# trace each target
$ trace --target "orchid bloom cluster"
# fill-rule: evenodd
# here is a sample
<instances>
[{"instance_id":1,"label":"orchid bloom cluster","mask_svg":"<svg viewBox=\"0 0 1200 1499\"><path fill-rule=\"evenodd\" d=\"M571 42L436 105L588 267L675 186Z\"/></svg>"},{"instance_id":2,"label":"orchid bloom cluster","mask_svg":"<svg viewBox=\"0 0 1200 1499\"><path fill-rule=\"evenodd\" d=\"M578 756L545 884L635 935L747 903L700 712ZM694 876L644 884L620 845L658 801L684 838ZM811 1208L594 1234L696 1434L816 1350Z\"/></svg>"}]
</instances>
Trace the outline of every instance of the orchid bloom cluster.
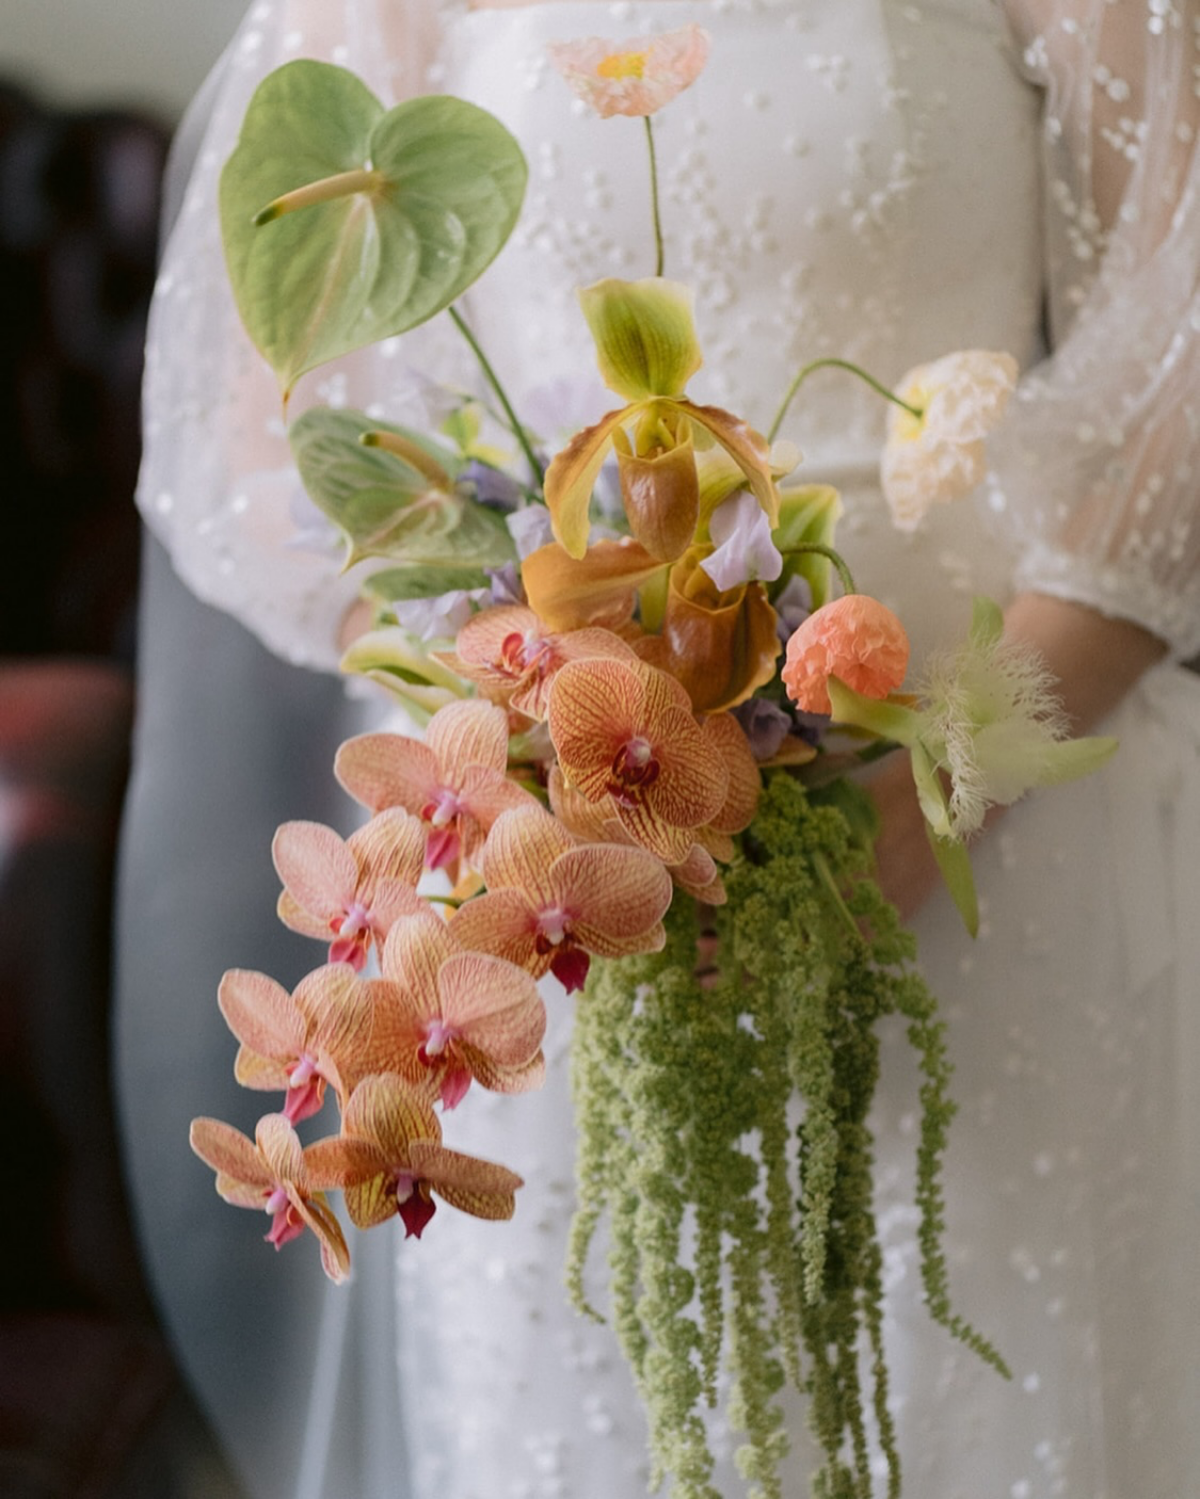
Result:
<instances>
[{"instance_id":1,"label":"orchid bloom cluster","mask_svg":"<svg viewBox=\"0 0 1200 1499\"><path fill-rule=\"evenodd\" d=\"M860 752L830 749L829 729L846 726L853 744L907 748L939 865L969 926L976 916L965 846L989 806L1091 769L1112 751L1110 740L1068 742L1042 667L1005 644L998 610L981 600L967 645L934 664L921 692L904 692L910 649L900 620L857 589L833 541L842 501L831 486L794 477L800 451L773 435L803 379L831 363L862 376L892 404L881 481L897 527L908 530L979 482L986 433L999 421L1017 373L1009 356L979 350L947 356L906 376L894 393L842 360L817 360L797 375L769 438L739 414L692 400L686 388L703 363L690 289L663 276L597 282L578 296L613 407L582 427L547 464L451 301L501 247L521 202L524 160L502 126L458 100L413 100L389 114L342 70L296 62L262 86L223 185L226 245L240 309L287 391L315 363L448 309L477 354L508 431L487 432L480 402L448 398L432 433L412 431L354 411L312 408L289 429L298 469L314 502L345 536L349 565L374 557L389 564L363 584L373 618L342 664L388 687L426 734L368 733L341 746L334 773L367 818L348 839L314 822L285 823L273 842L281 921L324 946L324 960L290 993L264 973L226 973L218 1003L239 1044L235 1075L246 1087L279 1095L251 1139L218 1120L196 1120L191 1139L227 1202L267 1213L276 1249L312 1230L331 1278L347 1277L350 1250L326 1194L340 1189L351 1221L365 1230L397 1217L419 1239L440 1200L483 1219L510 1218L521 1178L506 1166L461 1154L443 1141L444 1121L477 1088L517 1095L542 1084L546 977L592 1006L643 958L671 973L713 909L734 937L761 917L738 905L773 845L813 929L790 935L831 982L818 948L829 911L863 976L867 940L843 893L862 879L848 819L825 805L825 838L800 874L779 810L834 779ZM665 37L559 45L552 59L572 88L602 116L641 116L653 151L649 116L700 74L708 36L689 26ZM401 276L390 318L375 307L368 339L353 278L380 248L407 255L418 228L399 233L409 181L421 173L463 242L438 248L432 215L420 220L430 255ZM320 133L333 99L362 130L363 170L337 173L260 206L271 154L296 133L314 161L344 157L343 124L333 149ZM789 1128L762 1132L780 1245L775 1295L798 1327L787 1197ZM793 1077L777 1058L762 1115L785 1119L791 1088L831 1088L839 1042L812 1029ZM833 1178L808 1191L804 1232L805 1292L820 1298ZM930 1105L923 1196L936 1242L939 1105ZM785 999L783 1010L747 1030L844 1024L840 1000L821 1021ZM286 259L294 289L310 256L320 303L274 305ZM801 1154L829 1156L832 1104L801 1127ZM720 991L739 1004L757 976L731 948ZM938 1027L920 1021L933 1099L943 1100ZM448 150L405 156L405 131L418 119ZM323 1118L332 1093L340 1127L304 1145L296 1127ZM787 986L764 942L758 950L764 996ZM583 1153L618 1149L611 1130L584 1131ZM806 1335L825 1359L827 1339L813 1308ZM933 1249L929 1304L946 1305ZM287 238L290 215L303 208L314 228ZM848 1290L857 1308L874 1294L864 1280ZM703 1004L703 981L690 962L684 975ZM850 1358L854 1320L838 1324ZM836 1466L842 1425L825 1444Z\"/></svg>"}]
</instances>

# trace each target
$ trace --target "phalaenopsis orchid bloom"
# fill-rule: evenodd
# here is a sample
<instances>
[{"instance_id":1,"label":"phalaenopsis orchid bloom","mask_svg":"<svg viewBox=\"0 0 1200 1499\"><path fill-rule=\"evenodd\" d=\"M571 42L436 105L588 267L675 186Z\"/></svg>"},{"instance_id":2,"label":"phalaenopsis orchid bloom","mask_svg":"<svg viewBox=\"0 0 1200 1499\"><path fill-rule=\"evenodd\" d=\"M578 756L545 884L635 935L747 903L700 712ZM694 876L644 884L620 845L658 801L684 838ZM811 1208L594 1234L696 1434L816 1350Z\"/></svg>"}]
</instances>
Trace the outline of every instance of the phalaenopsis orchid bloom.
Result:
<instances>
[{"instance_id":1,"label":"phalaenopsis orchid bloom","mask_svg":"<svg viewBox=\"0 0 1200 1499\"><path fill-rule=\"evenodd\" d=\"M331 1181L341 1169L348 1149L354 1152L356 1167L360 1159L370 1163L370 1175L344 1188L347 1211L357 1227L367 1229L399 1215L408 1236L419 1238L435 1210L432 1192L456 1208L483 1219L502 1220L513 1217L515 1191L523 1185L522 1179L507 1168L443 1147L439 1123L427 1097L414 1091L395 1075L373 1075L363 1080L346 1104L341 1138L318 1141L307 1151L312 1179L324 1181L327 1159Z\"/></svg>"},{"instance_id":2,"label":"phalaenopsis orchid bloom","mask_svg":"<svg viewBox=\"0 0 1200 1499\"><path fill-rule=\"evenodd\" d=\"M377 733L360 736L343 744L335 761L335 774L351 796L375 812L388 807L401 807L420 818L425 828L424 864L431 869L446 869L457 876L462 862L475 869L487 830L502 810L530 800L529 793L506 778L508 747L508 718L502 709L491 703L477 700L447 704L432 717L424 744L398 734Z\"/></svg>"},{"instance_id":3,"label":"phalaenopsis orchid bloom","mask_svg":"<svg viewBox=\"0 0 1200 1499\"><path fill-rule=\"evenodd\" d=\"M379 1070L395 1072L415 1087L433 1089L446 1109L456 1107L474 1079L489 1090L507 1093L525 1092L541 1086L545 1070L541 1047L546 1021L545 1007L531 975L504 959L467 949L439 918L429 913L400 920L389 935L381 959L382 977L368 982L374 1013L373 1053Z\"/></svg>"},{"instance_id":4,"label":"phalaenopsis orchid bloom","mask_svg":"<svg viewBox=\"0 0 1200 1499\"><path fill-rule=\"evenodd\" d=\"M388 809L344 840L333 830L315 822L288 822L278 829L272 847L273 860L284 885L277 910L281 920L294 931L329 940L329 963L349 962L357 971L364 967L370 946L380 946L393 922L420 901L414 892L423 870L426 832L417 818L399 809Z\"/></svg>"},{"instance_id":5,"label":"phalaenopsis orchid bloom","mask_svg":"<svg viewBox=\"0 0 1200 1499\"><path fill-rule=\"evenodd\" d=\"M260 1119L254 1142L228 1124L207 1117L193 1120L190 1136L192 1150L217 1172L216 1189L224 1200L236 1206L268 1212L273 1222L266 1238L277 1250L309 1229L318 1237L324 1271L335 1282L345 1281L350 1272L350 1256L341 1227L309 1170L309 1156L286 1117L276 1114ZM337 1151L326 1150L322 1156L320 1186L346 1189L369 1178L372 1161L356 1144L337 1141Z\"/></svg>"},{"instance_id":6,"label":"phalaenopsis orchid bloom","mask_svg":"<svg viewBox=\"0 0 1200 1499\"><path fill-rule=\"evenodd\" d=\"M533 808L502 813L485 844L483 863L488 892L468 902L452 919L450 931L465 945L509 959L538 978L551 971L570 993L583 988L592 955L613 957L662 949L666 937L661 921L671 901L672 883L660 860L643 849L609 843L579 844L553 815Z\"/></svg>"},{"instance_id":7,"label":"phalaenopsis orchid bloom","mask_svg":"<svg viewBox=\"0 0 1200 1499\"><path fill-rule=\"evenodd\" d=\"M368 1067L372 1020L369 996L350 964L324 966L305 977L292 994L266 975L248 970L229 970L223 977L218 996L221 1012L241 1045L235 1063L235 1076L242 1085L255 1090L286 1090L284 1116L294 1124L321 1109L327 1083L343 1098Z\"/></svg>"}]
</instances>

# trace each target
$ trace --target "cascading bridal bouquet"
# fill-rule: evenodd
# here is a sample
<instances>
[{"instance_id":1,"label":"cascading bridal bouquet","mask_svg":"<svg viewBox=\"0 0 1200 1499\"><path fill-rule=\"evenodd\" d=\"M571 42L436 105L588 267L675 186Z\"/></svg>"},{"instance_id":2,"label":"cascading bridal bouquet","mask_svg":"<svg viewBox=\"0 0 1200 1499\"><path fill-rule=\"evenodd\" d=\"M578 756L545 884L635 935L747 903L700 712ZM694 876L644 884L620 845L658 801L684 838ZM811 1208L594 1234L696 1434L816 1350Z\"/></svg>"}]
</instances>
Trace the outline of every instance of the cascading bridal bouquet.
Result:
<instances>
[{"instance_id":1,"label":"cascading bridal bouquet","mask_svg":"<svg viewBox=\"0 0 1200 1499\"><path fill-rule=\"evenodd\" d=\"M558 45L553 62L600 114L642 117L649 145L657 266L648 280L605 280L579 292L603 379L621 404L572 438L547 464L455 303L499 252L517 220L527 175L519 145L493 117L457 98L420 97L387 112L353 75L325 63L291 62L260 85L222 180L223 237L241 317L287 393L307 370L447 312L477 356L487 395L448 394L438 429L418 432L353 411L314 407L291 424L292 450L309 494L346 537L347 561L386 560L363 584L372 619L343 664L390 688L427 735L367 734L342 745L334 770L370 817L347 841L316 823L285 823L273 843L284 923L329 945L326 960L290 993L263 973L226 973L218 1002L239 1042L238 1080L285 1097L250 1139L218 1120L195 1120L191 1140L227 1201L269 1213L276 1248L311 1229L333 1280L349 1275L349 1247L324 1193L339 1188L359 1229L398 1218L419 1239L441 1201L485 1219L512 1216L520 1177L443 1143L444 1122L475 1087L520 1094L543 1080L544 976L577 995L571 1064L578 1127L577 1206L566 1277L576 1306L595 1317L587 1256L598 1224L608 1221L608 1313L644 1400L657 1476L689 1499L715 1494L703 1411L728 1375L727 1413L745 1435L738 1462L756 1492L778 1496L784 1433L777 1397L788 1379L806 1394L824 1458L813 1493L871 1499L871 1436L886 1457L890 1497L901 1491L882 1332L882 1257L874 1214L869 1110L880 1069L879 1020L903 1016L923 1076L916 1184L922 1271L930 1314L1002 1372L993 1346L949 1309L939 1170L952 1110L942 1024L905 933L872 876L873 807L852 772L903 745L942 873L969 927L977 921L966 843L989 806L1099 766L1113 742L1068 739L1042 668L1002 638L999 610L978 600L968 640L907 694L908 644L899 619L856 587L834 541L841 500L830 486L790 480L799 452L777 435L804 379L838 364L879 389L891 413L882 482L899 527L973 487L1017 371L1005 354L950 354L887 391L855 366L823 358L800 370L765 437L736 415L686 396L701 359L688 289L664 278L651 116L700 73L709 40L694 26L649 40ZM303 1145L295 1127L321 1112L332 1089L341 1129Z\"/></svg>"}]
</instances>

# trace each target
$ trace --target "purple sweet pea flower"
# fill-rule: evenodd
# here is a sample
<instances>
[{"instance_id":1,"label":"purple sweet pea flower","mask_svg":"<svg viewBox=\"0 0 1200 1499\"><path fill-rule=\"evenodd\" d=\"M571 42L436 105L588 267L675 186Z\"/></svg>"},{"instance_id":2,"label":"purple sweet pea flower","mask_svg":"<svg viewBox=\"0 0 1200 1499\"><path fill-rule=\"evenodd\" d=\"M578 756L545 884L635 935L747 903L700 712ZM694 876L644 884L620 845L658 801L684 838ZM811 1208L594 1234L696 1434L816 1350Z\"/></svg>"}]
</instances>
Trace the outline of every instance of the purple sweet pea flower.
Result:
<instances>
[{"instance_id":1,"label":"purple sweet pea flower","mask_svg":"<svg viewBox=\"0 0 1200 1499\"><path fill-rule=\"evenodd\" d=\"M519 482L506 473L492 466L473 459L469 461L459 476L456 486L459 492L487 506L504 511L512 511L521 501L525 492Z\"/></svg>"},{"instance_id":2,"label":"purple sweet pea flower","mask_svg":"<svg viewBox=\"0 0 1200 1499\"><path fill-rule=\"evenodd\" d=\"M772 581L780 576L783 568L782 556L772 540L769 520L755 496L746 490L740 490L716 508L710 520L709 533L716 550L699 564L721 591L738 587L752 580Z\"/></svg>"},{"instance_id":3,"label":"purple sweet pea flower","mask_svg":"<svg viewBox=\"0 0 1200 1499\"><path fill-rule=\"evenodd\" d=\"M497 568L489 568L484 570L490 581L486 602L486 606L526 605L526 597L516 563L507 563Z\"/></svg>"},{"instance_id":4,"label":"purple sweet pea flower","mask_svg":"<svg viewBox=\"0 0 1200 1499\"><path fill-rule=\"evenodd\" d=\"M519 557L523 560L533 552L553 540L553 528L549 510L543 504L531 504L515 511L505 518L505 522L516 546Z\"/></svg>"},{"instance_id":5,"label":"purple sweet pea flower","mask_svg":"<svg viewBox=\"0 0 1200 1499\"><path fill-rule=\"evenodd\" d=\"M791 635L812 612L812 593L808 581L799 575L794 575L772 602L777 616L777 631L782 642L786 644Z\"/></svg>"}]
</instances>

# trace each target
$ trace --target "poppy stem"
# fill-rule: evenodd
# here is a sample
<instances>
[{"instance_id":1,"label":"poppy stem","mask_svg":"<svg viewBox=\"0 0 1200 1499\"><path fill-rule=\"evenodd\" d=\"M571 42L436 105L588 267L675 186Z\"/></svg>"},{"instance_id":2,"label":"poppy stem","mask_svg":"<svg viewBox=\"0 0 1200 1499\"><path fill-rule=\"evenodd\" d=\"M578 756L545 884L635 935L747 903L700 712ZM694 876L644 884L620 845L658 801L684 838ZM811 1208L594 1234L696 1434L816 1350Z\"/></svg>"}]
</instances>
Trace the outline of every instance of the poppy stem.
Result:
<instances>
[{"instance_id":1,"label":"poppy stem","mask_svg":"<svg viewBox=\"0 0 1200 1499\"><path fill-rule=\"evenodd\" d=\"M544 479L544 470L533 449L525 429L518 419L505 391L483 350L455 305L450 305L446 310L473 353L487 381L501 404L508 425L520 447L540 489Z\"/></svg>"},{"instance_id":2,"label":"poppy stem","mask_svg":"<svg viewBox=\"0 0 1200 1499\"><path fill-rule=\"evenodd\" d=\"M774 441L788 409L804 380L813 372L822 368L839 368L854 374L884 398L903 409L919 421L924 414L923 408L911 405L877 380L859 366L849 361L833 357L822 357L802 367L791 383L775 416L768 433L768 441Z\"/></svg>"},{"instance_id":3,"label":"poppy stem","mask_svg":"<svg viewBox=\"0 0 1200 1499\"><path fill-rule=\"evenodd\" d=\"M848 566L840 554L834 548L822 543L799 543L786 549L783 556L791 556L808 553L824 556L832 563L838 572L844 594L854 594L858 592Z\"/></svg>"},{"instance_id":4,"label":"poppy stem","mask_svg":"<svg viewBox=\"0 0 1200 1499\"><path fill-rule=\"evenodd\" d=\"M651 199L653 227L656 249L656 258L655 277L662 277L664 273L665 253L661 223L656 152L651 117L647 114L644 119L649 157Z\"/></svg>"}]
</instances>

